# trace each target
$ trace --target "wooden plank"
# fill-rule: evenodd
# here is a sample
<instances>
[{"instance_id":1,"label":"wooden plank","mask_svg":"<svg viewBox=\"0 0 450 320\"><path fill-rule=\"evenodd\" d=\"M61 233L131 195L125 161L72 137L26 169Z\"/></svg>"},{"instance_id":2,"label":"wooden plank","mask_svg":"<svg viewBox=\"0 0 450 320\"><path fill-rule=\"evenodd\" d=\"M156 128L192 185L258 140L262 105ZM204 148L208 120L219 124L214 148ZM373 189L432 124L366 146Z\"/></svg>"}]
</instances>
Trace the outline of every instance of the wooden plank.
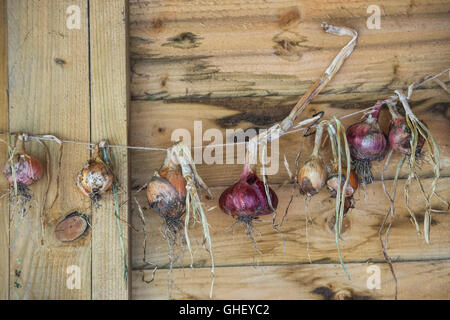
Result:
<instances>
[{"instance_id":1,"label":"wooden plank","mask_svg":"<svg viewBox=\"0 0 450 320\"><path fill-rule=\"evenodd\" d=\"M9 74L10 129L14 132L26 132L32 134L52 134L65 139L89 141L89 66L87 1L82 0L42 1L12 0L7 2ZM74 243L62 244L54 238L54 229L57 223L74 210L89 214L90 202L84 201L75 186L74 179L77 172L89 157L89 153L85 146L73 145L65 145L61 163L59 188L56 190L58 147L57 143L48 143L51 163L50 170L51 176L50 189L47 195L48 205L59 194L52 208L43 214L44 238L41 243L42 234L39 208L41 207L46 188L46 178L30 188L34 198L26 215L11 209L10 260L10 299L91 299L91 261L90 234ZM70 5L80 8L80 29L68 29L66 22L66 10ZM45 163L45 154L42 146L33 142L27 144L28 152ZM68 286L68 280L75 286ZM76 281L79 276L80 287Z\"/></svg>"},{"instance_id":2,"label":"wooden plank","mask_svg":"<svg viewBox=\"0 0 450 320\"><path fill-rule=\"evenodd\" d=\"M291 97L261 97L259 98L207 99L182 100L170 102L166 101L136 101L132 104L130 124L133 129L130 138L131 144L139 146L166 147L170 146L172 133L178 129L185 129L191 134L191 143L194 144L194 121L201 121L202 132L197 131L201 138L207 129L219 129L223 136L222 141L213 141L214 144L226 143L225 137L230 136L225 130L256 128L265 128L283 119L289 112L297 100ZM418 117L428 124L441 150L441 175L450 175L450 150L447 137L450 127L450 118L449 107L450 97L441 88L446 100L443 104L434 96L442 94L437 91L432 92L420 91L413 95L412 106ZM281 183L287 180L288 176L283 164L284 153L293 171L298 151L302 151L301 162L312 152L314 137L302 138L302 132L283 136L279 141L279 154L274 153L273 159L278 161L278 173L269 177L271 183ZM231 164L226 164L227 149L223 149L223 164L208 165L203 161L198 166L200 174L209 186L229 185L235 181L239 175L242 166L235 161ZM372 105L376 100L384 96L376 95L368 102L338 100L313 103L305 110L300 119L309 117L318 111L325 111L325 117L341 116ZM150 157L148 151L132 151L133 162L132 183L134 187L147 183L150 173L159 168L165 157L165 152L153 152ZM386 109L381 116L380 123L383 130L388 131L389 114ZM375 178L379 180L384 162L373 162L373 171ZM348 126L360 120L360 114L343 120L343 125ZM433 171L432 166L424 165L421 172L422 176L431 176ZM331 157L329 144L322 149L322 153L327 162ZM395 172L395 166L391 165L384 176L388 179L392 178ZM391 163L396 163L401 156L394 155ZM203 145L211 144L211 140L204 140ZM405 170L401 177L407 176Z\"/></svg>"},{"instance_id":3,"label":"wooden plank","mask_svg":"<svg viewBox=\"0 0 450 320\"><path fill-rule=\"evenodd\" d=\"M235 300L263 300L267 299L284 300L325 299L394 299L394 284L387 264L357 263L347 265L352 280L347 280L339 264L308 264L285 266L229 267L216 268L214 299ZM450 280L450 260L440 261L406 262L394 263L398 281L398 299L429 300L436 299L450 299L448 288ZM174 270L172 276L175 284L172 293L172 298L189 300L200 299L209 300L210 272L208 268L193 269L187 268ZM142 271L134 271L133 284L133 299L167 299L167 277L166 270L160 270L156 272L155 280L149 284L142 282ZM368 289L367 284L374 272L372 268L378 267L380 271L380 289ZM146 280L151 279L152 271L148 269L145 273Z\"/></svg>"},{"instance_id":4,"label":"wooden plank","mask_svg":"<svg viewBox=\"0 0 450 320\"><path fill-rule=\"evenodd\" d=\"M111 144L128 145L128 84L127 23L127 1L123 0L95 0L90 2L91 76L92 89L91 94L91 119L92 141L96 143L105 139ZM128 278L124 280L124 265L117 220L115 214L114 198L103 201L99 208L94 208L92 255L92 299L128 299ZM115 174L121 186L120 204L128 198L128 150L114 149L111 152ZM123 240L126 252L127 266L129 257L128 246L129 236L127 224L128 218L128 204L121 205L120 214L121 220L120 224L123 231Z\"/></svg>"},{"instance_id":5,"label":"wooden plank","mask_svg":"<svg viewBox=\"0 0 450 320\"><path fill-rule=\"evenodd\" d=\"M164 2L154 0L131 3L131 50L133 58L131 91L133 99L148 100L195 98L201 97L210 98L253 96L301 95L321 73L346 40L325 34L320 30L320 23L325 20L332 23L349 25L360 32L357 48L338 74L321 95L325 96L332 93L349 93L363 98L374 92L381 92L385 94L395 88L404 86L425 74L438 72L448 67L450 46L448 40L449 14L450 4L432 0L409 6L405 1L382 3L381 29L368 29L366 23L368 16L366 9L373 2L367 1L331 2L301 1L254 1L244 4L240 1L224 4L201 2L186 4L179 1Z\"/></svg>"},{"instance_id":6,"label":"wooden plank","mask_svg":"<svg viewBox=\"0 0 450 320\"><path fill-rule=\"evenodd\" d=\"M223 213L218 206L218 200L224 188L220 187L212 189L215 200L205 200L205 205L208 210L207 217L210 226L216 266L268 265L308 263L308 254L313 262L339 263L333 229L335 201L329 198L328 191L323 190L311 199L308 209L305 203L305 198L296 191L285 224L278 229L285 235L285 245L278 233L272 229L272 215L262 217L262 222L255 222L254 226L261 232L261 236L255 235L257 245L263 255L258 254L245 234L242 225L236 225L233 232L231 228L234 222L233 218ZM378 230L389 207L380 182L376 182L367 188L367 204L362 191L356 193L356 208L349 212L344 221L344 230L340 247L345 262L384 261L378 237ZM434 213L431 231L431 244L427 246L422 235L418 236L404 205L403 180L399 182L396 200L396 215L390 235L388 251L394 261L440 259L450 259L450 218L441 202L437 201L433 204L436 209L444 210L444 213ZM146 262L152 263L164 268L168 265L168 248L160 233L161 219L152 209L145 209L147 238ZM132 239L133 265L134 269L153 268L143 262L144 255L143 248L144 234L135 208L133 208L133 220L135 228L140 232L134 232ZM194 264L199 267L209 265L208 255L202 247L201 227L197 225L191 229L190 238L196 244ZM415 185L410 191L411 205L423 229L424 202L419 190ZM281 220L290 199L292 186L285 186L280 189L275 187L279 200L277 223ZM438 185L438 192L445 197L449 196L450 178L443 178ZM190 261L189 256L186 252L183 260L175 266L182 265L188 268ZM308 226L308 243L306 239L306 230L305 226L306 214L313 220ZM138 198L144 209L148 207L143 191ZM392 185L392 181L385 182L389 191ZM423 182L427 187L432 179L427 179Z\"/></svg>"},{"instance_id":7,"label":"wooden plank","mask_svg":"<svg viewBox=\"0 0 450 320\"><path fill-rule=\"evenodd\" d=\"M6 13L6 0L0 0L0 131L8 131L8 78L7 55L7 36ZM5 300L9 298L9 214L8 197L3 197L0 201L0 287L0 300ZM7 160L8 151L7 146L0 142L0 165L2 166ZM8 183L2 177L0 180L0 197L4 196L8 191ZM0 135L0 139L6 140L6 135Z\"/></svg>"}]
</instances>

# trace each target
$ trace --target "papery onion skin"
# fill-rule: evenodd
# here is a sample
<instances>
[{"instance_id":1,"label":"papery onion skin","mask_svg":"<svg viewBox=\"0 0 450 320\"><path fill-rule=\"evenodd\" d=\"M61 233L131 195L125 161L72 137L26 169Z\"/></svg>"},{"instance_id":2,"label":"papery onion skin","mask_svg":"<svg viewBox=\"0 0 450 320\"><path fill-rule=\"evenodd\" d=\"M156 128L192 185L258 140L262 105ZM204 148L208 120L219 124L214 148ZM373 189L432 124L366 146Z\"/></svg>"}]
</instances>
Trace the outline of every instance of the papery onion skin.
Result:
<instances>
[{"instance_id":1,"label":"papery onion skin","mask_svg":"<svg viewBox=\"0 0 450 320\"><path fill-rule=\"evenodd\" d=\"M410 129L407 124L405 118L401 116L393 116L393 117L390 123L389 136L388 135L389 144L394 150L408 156L411 155L411 133ZM418 136L416 150L416 155L420 154L425 143L424 137L419 133Z\"/></svg>"},{"instance_id":2,"label":"papery onion skin","mask_svg":"<svg viewBox=\"0 0 450 320\"><path fill-rule=\"evenodd\" d=\"M37 159L26 154L21 153L14 155L13 165L14 164L16 183L26 186L30 186L42 178L44 170L41 162ZM5 177L10 185L14 185L14 176L11 163L10 161L7 161L4 166L2 172Z\"/></svg>"},{"instance_id":3,"label":"papery onion skin","mask_svg":"<svg viewBox=\"0 0 450 320\"><path fill-rule=\"evenodd\" d=\"M225 213L234 217L255 219L260 216L270 214L274 212L278 205L278 198L275 192L269 187L269 195L271 200L272 208L270 206L265 189L264 184L248 166L244 165L244 168L238 181L233 185L227 188L222 194L219 199L219 206Z\"/></svg>"},{"instance_id":4,"label":"papery onion skin","mask_svg":"<svg viewBox=\"0 0 450 320\"><path fill-rule=\"evenodd\" d=\"M323 160L319 157L314 157L314 156L308 160L299 171L297 177L297 181L299 185L299 189L300 193L309 197L310 197L318 193L322 189L326 182L327 178L327 171L326 166Z\"/></svg>"},{"instance_id":5,"label":"papery onion skin","mask_svg":"<svg viewBox=\"0 0 450 320\"><path fill-rule=\"evenodd\" d=\"M358 179L357 175L354 170L350 170L350 175L345 194L345 197L351 197L357 189L358 187ZM330 192L331 198L335 198L337 193L339 177L338 173L333 173L335 174L330 175L326 183L327 183L327 187ZM346 168L342 168L341 179L341 191L343 187L346 179L347 172Z\"/></svg>"},{"instance_id":6,"label":"papery onion skin","mask_svg":"<svg viewBox=\"0 0 450 320\"><path fill-rule=\"evenodd\" d=\"M186 192L186 182L179 168L170 166L162 169L159 172L159 176L153 176L147 187L147 198L151 207L162 217L167 218L179 219L185 212Z\"/></svg>"},{"instance_id":7,"label":"papery onion skin","mask_svg":"<svg viewBox=\"0 0 450 320\"><path fill-rule=\"evenodd\" d=\"M114 182L114 178L113 174L111 170L98 156L94 158L89 160L87 163L79 173L77 177L77 186L80 192L85 196L95 201L100 200L102 196L106 193L111 190Z\"/></svg>"},{"instance_id":8,"label":"papery onion skin","mask_svg":"<svg viewBox=\"0 0 450 320\"><path fill-rule=\"evenodd\" d=\"M386 136L379 126L378 119L382 105L373 108L374 111L364 120L348 127L347 132L347 138L350 148L350 152L353 159L361 161L380 161L384 159L386 152L387 141Z\"/></svg>"}]
</instances>

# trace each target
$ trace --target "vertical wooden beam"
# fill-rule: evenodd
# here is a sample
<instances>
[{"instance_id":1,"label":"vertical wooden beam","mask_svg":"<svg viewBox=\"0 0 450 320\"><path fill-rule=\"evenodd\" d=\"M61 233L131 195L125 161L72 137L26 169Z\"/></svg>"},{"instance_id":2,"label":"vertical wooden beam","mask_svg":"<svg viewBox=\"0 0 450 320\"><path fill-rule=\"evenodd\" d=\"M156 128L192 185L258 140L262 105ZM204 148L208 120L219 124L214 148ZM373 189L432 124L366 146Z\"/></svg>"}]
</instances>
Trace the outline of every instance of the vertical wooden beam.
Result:
<instances>
[{"instance_id":1,"label":"vertical wooden beam","mask_svg":"<svg viewBox=\"0 0 450 320\"><path fill-rule=\"evenodd\" d=\"M88 0L7 0L9 75L9 106L10 130L14 132L26 132L30 134L53 134L62 138L89 142L90 118L89 79L88 12ZM46 179L44 178L31 188L33 200L25 216L10 206L11 217L10 242L10 299L91 299L91 260L90 233L73 243L61 243L54 238L54 229L57 223L73 210L89 213L90 201L83 200L75 185L75 176L89 157L89 152L85 146L69 144L64 145L58 190L56 190L57 163L59 146L55 143L47 143L50 152L51 166L49 171L51 175L50 189L47 195L47 205L59 195L51 210L43 213L44 232L42 232L40 212L46 188ZM26 144L29 153L39 158L45 164L44 147L35 141Z\"/></svg>"},{"instance_id":2,"label":"vertical wooden beam","mask_svg":"<svg viewBox=\"0 0 450 320\"><path fill-rule=\"evenodd\" d=\"M91 61L91 136L92 142L98 142L105 139L111 144L124 145L128 144L128 109L129 101L127 21L128 9L126 0L90 0L90 39ZM129 299L129 294L128 290L131 270L129 270L127 278L124 277L124 257L128 268L130 268L128 246L129 232L127 223L128 219L128 202L124 203L128 198L128 151L123 149L111 149L114 171L121 187L120 198L120 211L121 221L117 220L115 213L114 199L103 199L100 208L94 208L92 248L92 299ZM123 234L122 239L125 251L123 256L118 224L120 224Z\"/></svg>"},{"instance_id":3,"label":"vertical wooden beam","mask_svg":"<svg viewBox=\"0 0 450 320\"><path fill-rule=\"evenodd\" d=\"M3 196L8 192L8 185L5 179L0 179L0 197L4 198L0 199L0 300L4 300L9 298L9 216L8 197L4 197ZM7 59L7 36L6 13L6 0L0 0L0 131L8 131L8 82ZM4 164L7 159L7 146L0 142L0 167ZM6 135L0 135L0 139L6 140Z\"/></svg>"}]
</instances>

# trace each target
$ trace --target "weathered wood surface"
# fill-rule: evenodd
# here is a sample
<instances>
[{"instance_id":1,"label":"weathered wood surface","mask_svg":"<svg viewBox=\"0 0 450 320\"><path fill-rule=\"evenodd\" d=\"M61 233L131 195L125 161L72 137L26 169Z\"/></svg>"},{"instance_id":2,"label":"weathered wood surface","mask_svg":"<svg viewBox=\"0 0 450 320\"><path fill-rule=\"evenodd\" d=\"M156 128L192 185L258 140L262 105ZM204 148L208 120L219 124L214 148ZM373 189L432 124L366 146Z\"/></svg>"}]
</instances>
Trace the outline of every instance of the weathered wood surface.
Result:
<instances>
[{"instance_id":1,"label":"weathered wood surface","mask_svg":"<svg viewBox=\"0 0 450 320\"><path fill-rule=\"evenodd\" d=\"M354 263L346 265L352 280L347 280L339 264L305 264L285 266L229 267L216 268L216 275L214 291L214 299L247 300L258 300L271 299L280 300L303 299L393 299L394 293L394 284L388 266L384 264L360 263ZM450 260L440 261L410 262L394 263L399 284L398 299L450 299L448 285L450 278ZM209 299L210 272L208 268L192 269L175 269L172 274L175 283L172 292L172 299ZM150 285L142 281L143 271L134 271L133 282L133 299L167 299L167 270L158 270L154 280ZM380 289L368 289L367 283L374 271L369 268L380 267ZM152 278L152 271L148 270L144 272L146 281Z\"/></svg>"},{"instance_id":2,"label":"weathered wood surface","mask_svg":"<svg viewBox=\"0 0 450 320\"><path fill-rule=\"evenodd\" d=\"M158 101L136 101L132 103L130 124L133 129L130 133L130 141L132 145L159 147L169 147L172 134L176 129L184 128L190 132L192 139L190 143L194 144L194 121L201 121L202 132L197 130L201 140L206 130L215 128L220 130L223 136L222 141L204 140L203 145L226 143L227 129L232 130L254 128L265 128L285 117L296 102L294 97L262 97L260 98L211 99L199 99L192 101L181 100L176 102ZM441 150L441 174L447 177L450 173L450 151L447 134L450 130L449 96L443 89L437 89L431 96L422 91L415 93L411 104L418 117L428 124ZM302 138L302 132L287 135L278 140L279 154L274 153L273 159L278 162L278 172L268 178L271 183L281 183L289 179L283 163L283 154L287 157L291 170L294 171L295 161L298 151L302 152L301 159L302 163L312 153L314 137ZM204 160L198 166L199 172L209 186L230 185L238 178L242 166L235 161L231 164L226 164L227 149L222 147L223 153L223 164L207 165ZM132 182L133 187L146 183L155 170L159 168L165 157L165 152L133 151ZM318 111L325 111L325 117L342 116L373 105L373 102L350 102L343 100L312 103L299 118L299 120L309 117ZM385 162L373 162L373 171L375 179L379 180ZM383 130L388 131L389 116L387 109L381 115L380 123ZM361 118L361 114L341 120L347 127ZM431 165L423 165L420 175L431 176L433 171ZM331 160L330 148L328 143L321 151L326 160ZM384 176L388 179L394 177L395 165L391 165ZM434 95L440 96L443 92L445 102L438 102ZM391 160L394 164L401 158L396 153ZM400 176L404 177L408 174L404 170Z\"/></svg>"},{"instance_id":3,"label":"weathered wood surface","mask_svg":"<svg viewBox=\"0 0 450 320\"><path fill-rule=\"evenodd\" d=\"M89 141L90 135L89 67L87 2L80 0L54 1L22 1L12 0L7 2L9 77L9 123L11 132L26 132L32 134L52 134L65 138L75 138L81 141ZM89 214L90 201L84 201L75 186L75 175L89 157L89 152L85 146L73 145L65 145L62 157L58 189L57 190L58 154L59 146L55 143L48 143L51 164L50 168L51 178L49 191L47 195L47 208L54 199L57 199L50 210L43 212L42 208L46 189L46 176L32 188L33 200L25 215L17 210L10 210L11 218L10 251L10 299L91 299L91 239L90 232L76 243L62 244L54 238L54 229L57 223L74 210ZM81 10L81 28L77 30L68 30L66 23L66 9L71 5L77 5ZM44 147L35 142L26 144L29 152L45 163ZM71 282L74 286L71 291L68 281L71 274L76 281L78 275L81 287L77 288L77 281ZM71 266L79 267L79 273L66 269Z\"/></svg>"},{"instance_id":4,"label":"weathered wood surface","mask_svg":"<svg viewBox=\"0 0 450 320\"><path fill-rule=\"evenodd\" d=\"M6 13L6 0L0 0L0 131L8 131L8 80L7 57L7 36ZM9 298L9 215L8 198L4 197L0 201L0 286L0 300L4 300ZM8 158L8 151L7 146L0 142L0 165L2 166ZM4 179L0 179L0 197L4 196L8 192L8 184ZM6 135L0 135L0 139L6 140Z\"/></svg>"},{"instance_id":5,"label":"weathered wood surface","mask_svg":"<svg viewBox=\"0 0 450 320\"><path fill-rule=\"evenodd\" d=\"M329 198L328 191L324 190L312 198L307 210L304 197L296 190L286 221L279 229L284 235L285 246L280 236L272 227L272 215L263 217L261 222L255 222L254 226L261 232L261 236L255 234L256 243L263 255L257 253L245 233L242 225L236 225L233 233L231 227L235 220L221 211L217 202L223 188L213 188L214 200L205 200L205 206L208 210L207 218L211 228L211 237L213 241L214 259L216 266L271 265L305 263L309 261L308 254L313 262L339 263L333 229L335 201ZM344 221L344 230L340 244L343 259L347 262L384 261L378 236L378 230L389 207L389 203L382 189L381 182L377 182L367 188L367 203L361 190L357 194L356 208L349 212ZM437 200L433 204L436 209L444 210L444 213L433 213L430 245L426 244L422 235L418 235L404 204L403 184L406 180L401 180L399 184L396 201L396 216L391 229L388 251L394 261L444 259L450 259L450 216L441 202ZM168 267L168 247L160 232L161 218L151 209L145 210L147 238L146 262L144 262L143 242L144 234L134 206L133 211L133 225L139 232L133 232L132 242L133 264L134 269L146 268L150 269L155 266L146 263L156 264L160 267ZM201 226L197 224L190 232L191 242L196 243L194 265L200 267L210 265L208 253L202 248ZM410 191L411 204L423 230L424 202L416 185ZM276 190L279 200L277 223L280 222L291 196L292 186L286 186ZM445 196L449 194L450 182L449 178L443 178L439 185L438 192ZM185 249L184 261L175 265L188 267L190 263L189 255ZM148 208L144 191L137 197L144 208ZM306 237L306 214L313 220L308 225L308 245ZM386 181L389 191L393 181ZM431 179L427 179L424 184L428 187Z\"/></svg>"},{"instance_id":6,"label":"weathered wood surface","mask_svg":"<svg viewBox=\"0 0 450 320\"><path fill-rule=\"evenodd\" d=\"M90 2L90 20L91 78L91 140L96 143L102 140L107 140L109 144L120 145L128 145L128 86L129 82L128 73L127 19L128 15L127 1L123 0L96 0ZM124 262L113 196L103 201L101 206L93 209L93 227L94 231L92 239L92 299L128 299L129 295L128 285L130 274L124 275ZM121 187L119 199L120 207L120 223L127 267L129 267L129 257L128 244L129 240L128 225L128 203L123 204L128 198L128 179L129 170L127 149L111 149L111 155L115 174Z\"/></svg>"},{"instance_id":7,"label":"weathered wood surface","mask_svg":"<svg viewBox=\"0 0 450 320\"><path fill-rule=\"evenodd\" d=\"M355 28L360 34L357 48L338 74L321 95L349 93L367 101L374 92L383 95L391 93L393 89L404 86L421 76L445 69L450 64L449 23L450 4L446 1L433 0L414 3L407 1L388 1L379 3L381 11L381 29L367 29L366 22L369 16L366 10L373 3L369 1L252 1L248 2L234 1L224 4L205 1L162 1L150 0L131 2L130 44L133 61L131 92L133 99L146 100L159 100L197 98L224 98L254 96L299 96L305 92L347 40L343 38L324 34L320 28L320 22L325 21Z\"/></svg>"}]
</instances>

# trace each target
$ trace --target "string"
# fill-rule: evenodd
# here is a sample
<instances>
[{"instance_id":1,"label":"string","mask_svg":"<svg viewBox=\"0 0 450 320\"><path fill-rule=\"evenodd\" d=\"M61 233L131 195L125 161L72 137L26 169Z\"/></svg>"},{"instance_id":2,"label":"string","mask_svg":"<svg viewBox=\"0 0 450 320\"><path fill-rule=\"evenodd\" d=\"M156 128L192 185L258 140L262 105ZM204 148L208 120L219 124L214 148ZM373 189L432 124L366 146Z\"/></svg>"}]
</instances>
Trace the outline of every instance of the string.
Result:
<instances>
[{"instance_id":1,"label":"string","mask_svg":"<svg viewBox=\"0 0 450 320\"><path fill-rule=\"evenodd\" d=\"M93 143L71 140L64 139L60 139L53 135L31 135L23 134L25 141L33 140L40 141L45 141L56 142L61 145L62 143L69 144L80 145L84 145L90 148L94 147L97 144ZM279 135L278 138L284 135L292 134L301 131L303 131L309 128L307 124L321 118L320 116L316 116L311 118L304 120L293 126L292 129L285 132ZM109 148L117 148L137 150L152 151L162 151L167 152L168 148L151 147L139 146L117 145L108 145ZM245 144L248 142L242 141L240 142L208 145L204 146L192 146L191 149L198 149L209 148L222 147ZM343 119L362 113L366 113L374 107L370 107L339 117L339 119ZM13 133L2 131L0 131L0 134L13 134Z\"/></svg>"}]
</instances>

